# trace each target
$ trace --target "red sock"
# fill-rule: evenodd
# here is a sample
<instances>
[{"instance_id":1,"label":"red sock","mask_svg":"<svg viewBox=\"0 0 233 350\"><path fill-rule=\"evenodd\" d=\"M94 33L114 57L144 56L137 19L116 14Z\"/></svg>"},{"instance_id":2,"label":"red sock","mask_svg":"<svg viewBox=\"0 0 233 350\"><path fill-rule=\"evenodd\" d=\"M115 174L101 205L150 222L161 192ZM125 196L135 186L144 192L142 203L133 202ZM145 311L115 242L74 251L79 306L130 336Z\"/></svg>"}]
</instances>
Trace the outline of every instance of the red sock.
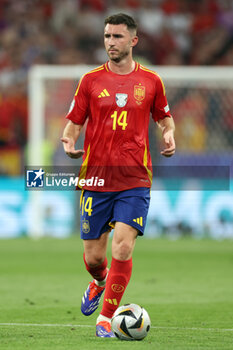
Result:
<instances>
[{"instance_id":1,"label":"red sock","mask_svg":"<svg viewBox=\"0 0 233 350\"><path fill-rule=\"evenodd\" d=\"M132 271L132 258L126 261L122 261L112 258L111 267L107 279L105 290L103 305L101 313L104 316L111 318L116 309L118 308L123 295L130 279Z\"/></svg>"},{"instance_id":2,"label":"red sock","mask_svg":"<svg viewBox=\"0 0 233 350\"><path fill-rule=\"evenodd\" d=\"M103 281L105 278L107 274L107 266L108 262L106 257L103 263L95 267L90 267L87 263L85 259L85 254L83 254L84 264L85 262L86 269L91 275L92 277L98 281Z\"/></svg>"}]
</instances>

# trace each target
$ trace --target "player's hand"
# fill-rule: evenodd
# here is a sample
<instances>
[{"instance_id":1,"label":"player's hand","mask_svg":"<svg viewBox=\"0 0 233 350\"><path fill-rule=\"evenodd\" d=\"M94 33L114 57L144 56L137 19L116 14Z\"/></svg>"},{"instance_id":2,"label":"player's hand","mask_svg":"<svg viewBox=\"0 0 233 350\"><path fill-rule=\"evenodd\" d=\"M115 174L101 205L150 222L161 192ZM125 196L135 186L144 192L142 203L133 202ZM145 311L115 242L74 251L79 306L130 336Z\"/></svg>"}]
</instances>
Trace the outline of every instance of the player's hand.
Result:
<instances>
[{"instance_id":1,"label":"player's hand","mask_svg":"<svg viewBox=\"0 0 233 350\"><path fill-rule=\"evenodd\" d=\"M61 140L63 143L64 150L67 155L71 158L77 158L75 159L82 157L85 152L84 150L75 150L75 146L73 140L70 138L66 137L62 137Z\"/></svg>"},{"instance_id":2,"label":"player's hand","mask_svg":"<svg viewBox=\"0 0 233 350\"><path fill-rule=\"evenodd\" d=\"M175 143L173 130L169 130L164 132L163 137L165 145L165 147L163 151L161 151L161 154L166 157L171 157L175 152L175 147L176 149Z\"/></svg>"}]
</instances>

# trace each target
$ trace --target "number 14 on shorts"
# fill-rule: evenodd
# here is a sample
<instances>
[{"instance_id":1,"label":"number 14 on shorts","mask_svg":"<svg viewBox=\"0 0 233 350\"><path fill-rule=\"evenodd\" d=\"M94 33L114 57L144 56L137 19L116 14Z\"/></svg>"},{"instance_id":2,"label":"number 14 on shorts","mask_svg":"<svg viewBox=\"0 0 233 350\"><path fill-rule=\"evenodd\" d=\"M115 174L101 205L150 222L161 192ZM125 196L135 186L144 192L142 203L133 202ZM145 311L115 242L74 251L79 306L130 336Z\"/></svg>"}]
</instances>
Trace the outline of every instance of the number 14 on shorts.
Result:
<instances>
[{"instance_id":1,"label":"number 14 on shorts","mask_svg":"<svg viewBox=\"0 0 233 350\"><path fill-rule=\"evenodd\" d=\"M84 211L88 213L88 216L91 216L93 208L92 210L92 207L93 197L89 197L87 198L83 197L81 205L81 214L84 215Z\"/></svg>"}]
</instances>

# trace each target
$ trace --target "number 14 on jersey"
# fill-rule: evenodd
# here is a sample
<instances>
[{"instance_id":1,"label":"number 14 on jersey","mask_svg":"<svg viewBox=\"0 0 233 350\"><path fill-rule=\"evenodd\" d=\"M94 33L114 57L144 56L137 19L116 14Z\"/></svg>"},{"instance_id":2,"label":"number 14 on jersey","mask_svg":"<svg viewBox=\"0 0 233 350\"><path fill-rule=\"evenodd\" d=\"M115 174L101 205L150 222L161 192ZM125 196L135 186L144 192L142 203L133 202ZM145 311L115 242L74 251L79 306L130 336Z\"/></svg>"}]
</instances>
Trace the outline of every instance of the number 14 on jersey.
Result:
<instances>
[{"instance_id":1,"label":"number 14 on jersey","mask_svg":"<svg viewBox=\"0 0 233 350\"><path fill-rule=\"evenodd\" d=\"M111 116L111 117L113 120L113 130L116 130L117 125L121 127L123 131L124 130L125 130L128 124L127 123L127 111L122 111L119 115L117 111L115 111Z\"/></svg>"}]
</instances>

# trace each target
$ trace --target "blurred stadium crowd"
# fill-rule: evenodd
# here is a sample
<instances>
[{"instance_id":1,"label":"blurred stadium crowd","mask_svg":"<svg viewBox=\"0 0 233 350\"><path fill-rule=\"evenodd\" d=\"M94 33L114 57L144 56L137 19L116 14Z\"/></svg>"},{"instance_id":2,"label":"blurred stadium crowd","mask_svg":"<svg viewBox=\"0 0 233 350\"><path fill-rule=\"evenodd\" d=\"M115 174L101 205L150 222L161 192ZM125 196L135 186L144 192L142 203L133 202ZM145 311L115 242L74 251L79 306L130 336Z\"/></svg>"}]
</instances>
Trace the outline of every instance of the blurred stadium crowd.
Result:
<instances>
[{"instance_id":1,"label":"blurred stadium crowd","mask_svg":"<svg viewBox=\"0 0 233 350\"><path fill-rule=\"evenodd\" d=\"M233 0L65 0L0 0L0 156L1 160L0 173L16 175L22 171L23 159L27 142L28 106L27 75L31 66L37 64L90 64L99 65L107 59L103 46L103 22L105 17L110 14L120 12L125 12L134 16L138 21L140 41L135 50L135 57L144 64L161 65L215 65L228 66L233 64ZM200 103L201 96L197 96L196 101ZM225 129L233 129L232 123ZM200 147L199 140L196 147Z\"/></svg>"}]
</instances>

